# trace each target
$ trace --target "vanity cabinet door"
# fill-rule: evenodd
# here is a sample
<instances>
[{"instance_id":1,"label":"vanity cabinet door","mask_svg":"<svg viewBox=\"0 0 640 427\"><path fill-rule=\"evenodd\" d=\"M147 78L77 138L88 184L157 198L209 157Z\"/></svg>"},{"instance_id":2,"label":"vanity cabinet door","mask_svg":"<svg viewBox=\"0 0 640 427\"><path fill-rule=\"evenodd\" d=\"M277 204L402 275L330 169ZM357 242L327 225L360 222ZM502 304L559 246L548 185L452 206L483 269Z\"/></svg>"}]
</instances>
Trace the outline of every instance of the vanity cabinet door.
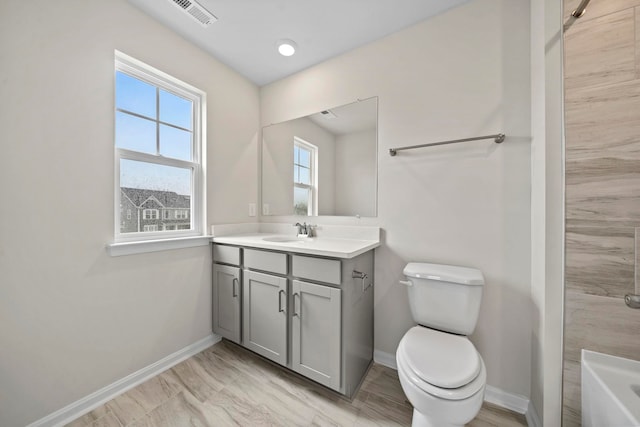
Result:
<instances>
[{"instance_id":1,"label":"vanity cabinet door","mask_svg":"<svg viewBox=\"0 0 640 427\"><path fill-rule=\"evenodd\" d=\"M282 365L286 365L287 361L287 278L244 270L243 279L243 345L249 349Z\"/></svg>"},{"instance_id":2,"label":"vanity cabinet door","mask_svg":"<svg viewBox=\"0 0 640 427\"><path fill-rule=\"evenodd\" d=\"M241 311L240 307L241 301L240 294L241 290L240 281L240 268L216 264L213 264L213 332L239 344L241 336Z\"/></svg>"},{"instance_id":3,"label":"vanity cabinet door","mask_svg":"<svg viewBox=\"0 0 640 427\"><path fill-rule=\"evenodd\" d=\"M292 319L292 369L299 373L335 390L340 390L341 354L341 289L294 280L293 285L291 313Z\"/></svg>"}]
</instances>

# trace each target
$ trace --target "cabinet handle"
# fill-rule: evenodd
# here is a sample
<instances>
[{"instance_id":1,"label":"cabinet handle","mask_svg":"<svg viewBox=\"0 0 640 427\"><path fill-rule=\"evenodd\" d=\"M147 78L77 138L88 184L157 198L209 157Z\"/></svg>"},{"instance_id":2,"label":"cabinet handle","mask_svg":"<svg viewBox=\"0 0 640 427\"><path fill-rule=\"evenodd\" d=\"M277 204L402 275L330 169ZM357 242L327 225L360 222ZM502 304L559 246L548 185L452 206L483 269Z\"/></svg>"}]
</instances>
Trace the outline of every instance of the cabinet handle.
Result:
<instances>
[{"instance_id":1,"label":"cabinet handle","mask_svg":"<svg viewBox=\"0 0 640 427\"><path fill-rule=\"evenodd\" d=\"M232 297L235 298L238 296L236 289L236 284L239 282L237 278L234 278L232 282Z\"/></svg>"},{"instance_id":2,"label":"cabinet handle","mask_svg":"<svg viewBox=\"0 0 640 427\"><path fill-rule=\"evenodd\" d=\"M278 311L281 312L285 312L285 311L282 307L282 294L286 292L283 290L279 290L278 295L279 308ZM286 297L286 294L285 295Z\"/></svg>"},{"instance_id":3,"label":"cabinet handle","mask_svg":"<svg viewBox=\"0 0 640 427\"><path fill-rule=\"evenodd\" d=\"M295 308L296 306L296 295L299 299L300 297L299 293L294 293L293 298L293 311L292 316L296 317L300 317L300 313L295 311L297 310Z\"/></svg>"}]
</instances>

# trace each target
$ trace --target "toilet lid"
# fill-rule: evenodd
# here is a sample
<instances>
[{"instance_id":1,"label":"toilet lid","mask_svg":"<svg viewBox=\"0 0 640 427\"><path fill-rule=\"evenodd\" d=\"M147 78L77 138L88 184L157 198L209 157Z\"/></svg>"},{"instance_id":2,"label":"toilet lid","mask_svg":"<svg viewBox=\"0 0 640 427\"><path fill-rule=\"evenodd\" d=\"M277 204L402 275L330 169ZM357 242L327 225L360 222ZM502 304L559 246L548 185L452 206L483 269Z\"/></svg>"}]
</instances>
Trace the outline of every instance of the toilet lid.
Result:
<instances>
[{"instance_id":1,"label":"toilet lid","mask_svg":"<svg viewBox=\"0 0 640 427\"><path fill-rule=\"evenodd\" d=\"M401 342L402 352L404 359L411 370L424 381L434 386L449 389L458 388L468 384L477 377L481 369L481 360L474 346L466 337L442 332L424 327L415 326L406 333Z\"/></svg>"}]
</instances>

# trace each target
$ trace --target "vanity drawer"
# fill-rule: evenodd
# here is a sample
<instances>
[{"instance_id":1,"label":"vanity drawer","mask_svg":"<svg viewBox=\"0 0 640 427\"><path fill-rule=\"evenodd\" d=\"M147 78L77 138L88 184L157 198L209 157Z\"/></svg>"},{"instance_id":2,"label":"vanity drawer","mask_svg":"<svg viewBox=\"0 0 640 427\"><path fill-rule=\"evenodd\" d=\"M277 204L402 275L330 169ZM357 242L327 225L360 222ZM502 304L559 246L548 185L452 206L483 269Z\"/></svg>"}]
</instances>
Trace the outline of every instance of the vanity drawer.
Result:
<instances>
[{"instance_id":1,"label":"vanity drawer","mask_svg":"<svg viewBox=\"0 0 640 427\"><path fill-rule=\"evenodd\" d=\"M214 244L213 247L213 258L215 262L236 265L240 265L240 248L238 247L229 246Z\"/></svg>"},{"instance_id":2,"label":"vanity drawer","mask_svg":"<svg viewBox=\"0 0 640 427\"><path fill-rule=\"evenodd\" d=\"M248 249L244 248L244 264L245 268L260 270L285 275L287 274L287 255L283 253L263 251L261 250Z\"/></svg>"},{"instance_id":3,"label":"vanity drawer","mask_svg":"<svg viewBox=\"0 0 640 427\"><path fill-rule=\"evenodd\" d=\"M341 260L318 258L305 256L293 255L292 258L292 275L299 278L339 285L341 284Z\"/></svg>"}]
</instances>

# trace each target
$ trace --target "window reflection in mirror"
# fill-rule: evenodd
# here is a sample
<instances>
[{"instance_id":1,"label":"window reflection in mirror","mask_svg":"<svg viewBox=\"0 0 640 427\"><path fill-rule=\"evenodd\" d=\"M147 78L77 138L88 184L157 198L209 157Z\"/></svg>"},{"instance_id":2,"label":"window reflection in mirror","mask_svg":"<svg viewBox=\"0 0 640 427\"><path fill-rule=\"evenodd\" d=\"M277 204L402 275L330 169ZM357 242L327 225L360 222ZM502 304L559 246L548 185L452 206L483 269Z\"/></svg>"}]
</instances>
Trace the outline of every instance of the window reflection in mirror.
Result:
<instances>
[{"instance_id":1,"label":"window reflection in mirror","mask_svg":"<svg viewBox=\"0 0 640 427\"><path fill-rule=\"evenodd\" d=\"M270 215L297 215L306 216L329 215L373 217L377 215L377 98L375 97L329 109L315 114L264 127L263 132L262 161L262 199Z\"/></svg>"},{"instance_id":2,"label":"window reflection in mirror","mask_svg":"<svg viewBox=\"0 0 640 427\"><path fill-rule=\"evenodd\" d=\"M310 216L317 215L317 210L314 195L317 191L315 173L317 169L316 161L318 147L294 136L294 179L293 183L294 201L294 215Z\"/></svg>"}]
</instances>

